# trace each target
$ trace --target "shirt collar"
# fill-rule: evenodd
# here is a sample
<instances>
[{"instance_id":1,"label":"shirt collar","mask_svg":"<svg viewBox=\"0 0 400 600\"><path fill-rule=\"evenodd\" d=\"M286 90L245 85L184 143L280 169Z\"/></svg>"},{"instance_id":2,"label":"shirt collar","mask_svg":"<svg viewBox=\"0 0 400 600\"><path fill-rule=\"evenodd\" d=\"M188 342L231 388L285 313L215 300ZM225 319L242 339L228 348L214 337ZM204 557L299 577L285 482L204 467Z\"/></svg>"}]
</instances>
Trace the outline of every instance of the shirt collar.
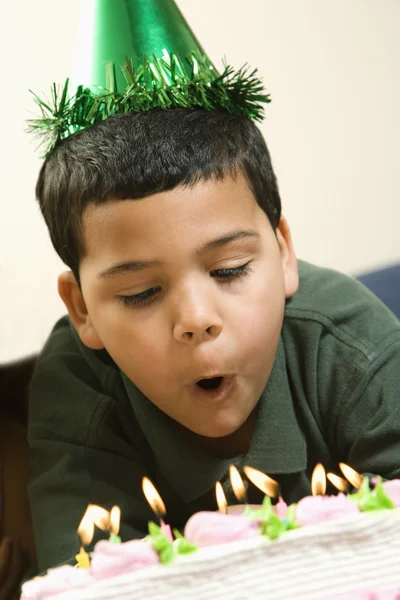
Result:
<instances>
[{"instance_id":1,"label":"shirt collar","mask_svg":"<svg viewBox=\"0 0 400 600\"><path fill-rule=\"evenodd\" d=\"M208 455L196 448L189 446L176 435L170 426L168 417L146 398L130 380L123 374L123 380L133 409L139 423L155 456L156 463L169 483L183 500L187 502L197 499L210 490L216 482L225 478L230 464L234 464L240 469L247 464L267 474L285 474L303 471L306 467L306 442L296 418L287 374L284 345L280 340L272 371L265 389L260 399L256 425L251 443L247 454L233 458L222 459Z\"/></svg>"}]
</instances>

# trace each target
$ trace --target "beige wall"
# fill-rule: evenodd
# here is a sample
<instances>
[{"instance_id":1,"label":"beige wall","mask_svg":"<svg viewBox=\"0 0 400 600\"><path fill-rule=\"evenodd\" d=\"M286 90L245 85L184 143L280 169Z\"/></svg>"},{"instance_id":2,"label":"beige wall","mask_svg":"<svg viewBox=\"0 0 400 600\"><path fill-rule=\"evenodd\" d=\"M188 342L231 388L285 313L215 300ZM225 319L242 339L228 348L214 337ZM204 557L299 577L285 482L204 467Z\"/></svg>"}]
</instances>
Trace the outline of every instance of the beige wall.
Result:
<instances>
[{"instance_id":1,"label":"beige wall","mask_svg":"<svg viewBox=\"0 0 400 600\"><path fill-rule=\"evenodd\" d=\"M280 184L285 212L290 221L298 255L311 261L353 273L400 259L399 225L400 221L400 166L399 151L400 129L400 46L399 42L400 4L397 0L227 0L178 0L179 5L211 58L219 65L223 55L238 68L245 62L258 67L272 98L262 130L268 142ZM35 112L28 90L47 91L53 81L61 82L69 74L80 0L2 0L0 7L0 54L2 58L0 108L2 127L0 254L0 361L8 360L39 350L53 323L64 311L56 292L56 277L63 267L53 251L34 200L34 184L40 164L34 141L24 133L24 121Z\"/></svg>"}]
</instances>

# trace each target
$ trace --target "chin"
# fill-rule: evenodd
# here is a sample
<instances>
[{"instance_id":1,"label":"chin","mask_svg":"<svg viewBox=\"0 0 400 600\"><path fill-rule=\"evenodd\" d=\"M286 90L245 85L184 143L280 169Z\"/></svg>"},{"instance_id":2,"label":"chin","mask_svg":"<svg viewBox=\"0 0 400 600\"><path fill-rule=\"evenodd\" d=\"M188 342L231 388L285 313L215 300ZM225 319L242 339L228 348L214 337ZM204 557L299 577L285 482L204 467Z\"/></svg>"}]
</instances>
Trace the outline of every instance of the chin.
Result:
<instances>
[{"instance_id":1,"label":"chin","mask_svg":"<svg viewBox=\"0 0 400 600\"><path fill-rule=\"evenodd\" d=\"M230 423L213 424L212 426L208 425L200 429L197 427L194 429L192 429L193 432L204 437L215 439L227 437L232 435L238 431L241 427L243 425L243 421L240 421L234 424Z\"/></svg>"}]
</instances>

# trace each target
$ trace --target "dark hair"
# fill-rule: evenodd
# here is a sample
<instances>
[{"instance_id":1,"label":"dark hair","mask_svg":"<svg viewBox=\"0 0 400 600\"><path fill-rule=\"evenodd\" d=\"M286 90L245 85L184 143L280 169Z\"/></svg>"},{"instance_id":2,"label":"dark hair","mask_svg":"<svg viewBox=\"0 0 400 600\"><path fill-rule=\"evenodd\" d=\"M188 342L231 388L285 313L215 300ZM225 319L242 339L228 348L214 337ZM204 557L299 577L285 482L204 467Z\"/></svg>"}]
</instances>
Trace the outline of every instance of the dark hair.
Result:
<instances>
[{"instance_id":1,"label":"dark hair","mask_svg":"<svg viewBox=\"0 0 400 600\"><path fill-rule=\"evenodd\" d=\"M278 226L281 212L281 203L276 179L264 139L254 123L247 118L234 116L222 111L207 111L203 109L170 109L115 115L60 142L42 166L36 188L37 197L55 249L61 258L70 268L79 283L79 263L85 252L81 223L83 213L89 204L101 204L113 199L135 199L174 188L180 185L194 185L201 180L221 179L228 175L235 176L240 172L245 176L259 205L267 215L273 228Z\"/></svg>"}]
</instances>

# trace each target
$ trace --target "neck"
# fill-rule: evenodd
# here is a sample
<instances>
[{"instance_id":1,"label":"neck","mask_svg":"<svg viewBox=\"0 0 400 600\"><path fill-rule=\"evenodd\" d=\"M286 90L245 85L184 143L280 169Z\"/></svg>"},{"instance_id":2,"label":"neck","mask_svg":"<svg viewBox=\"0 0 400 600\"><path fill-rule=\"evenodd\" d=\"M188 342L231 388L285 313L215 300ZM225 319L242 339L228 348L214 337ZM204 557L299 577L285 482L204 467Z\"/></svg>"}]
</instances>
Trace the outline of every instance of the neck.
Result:
<instances>
[{"instance_id":1,"label":"neck","mask_svg":"<svg viewBox=\"0 0 400 600\"><path fill-rule=\"evenodd\" d=\"M189 444L199 449L207 454L223 459L233 458L242 454L246 454L249 448L255 427L257 412L257 405L254 410L240 428L231 434L223 437L219 437L215 438L203 436L193 432L175 421L171 421L173 427L179 437Z\"/></svg>"}]
</instances>

